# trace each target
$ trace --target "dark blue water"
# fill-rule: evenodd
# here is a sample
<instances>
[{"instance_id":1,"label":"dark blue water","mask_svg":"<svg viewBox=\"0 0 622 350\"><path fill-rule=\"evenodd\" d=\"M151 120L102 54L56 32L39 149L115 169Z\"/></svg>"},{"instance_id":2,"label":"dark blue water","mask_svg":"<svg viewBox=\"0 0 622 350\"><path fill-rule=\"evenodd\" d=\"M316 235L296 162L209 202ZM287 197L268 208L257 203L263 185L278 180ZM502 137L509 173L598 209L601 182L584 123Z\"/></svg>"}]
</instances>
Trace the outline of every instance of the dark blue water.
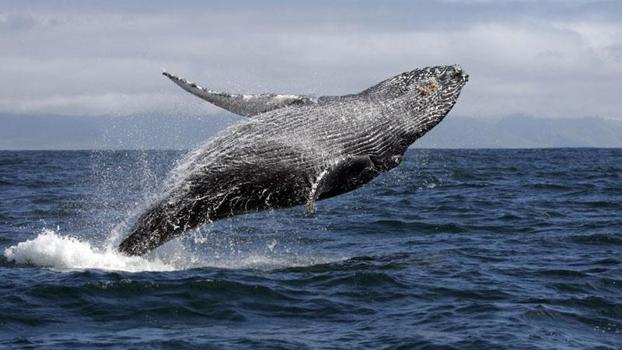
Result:
<instances>
[{"instance_id":1,"label":"dark blue water","mask_svg":"<svg viewBox=\"0 0 622 350\"><path fill-rule=\"evenodd\" d=\"M545 150L410 150L403 164L358 191L319 203L316 217L305 217L302 207L238 217L207 226L165 246L145 259L127 259L110 250L125 232L128 224L158 189L166 173L181 154L177 152L0 152L0 348L157 348L180 349L215 348L271 348L574 349L622 349L622 149L549 149Z\"/></svg>"}]
</instances>

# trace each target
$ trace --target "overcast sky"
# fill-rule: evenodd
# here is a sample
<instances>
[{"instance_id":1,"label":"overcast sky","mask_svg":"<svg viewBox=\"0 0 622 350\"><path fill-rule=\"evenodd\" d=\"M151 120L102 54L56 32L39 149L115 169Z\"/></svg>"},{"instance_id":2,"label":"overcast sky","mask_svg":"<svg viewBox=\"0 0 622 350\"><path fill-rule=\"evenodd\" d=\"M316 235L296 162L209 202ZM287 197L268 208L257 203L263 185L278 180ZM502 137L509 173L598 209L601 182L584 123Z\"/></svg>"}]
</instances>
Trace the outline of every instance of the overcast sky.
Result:
<instances>
[{"instance_id":1,"label":"overcast sky","mask_svg":"<svg viewBox=\"0 0 622 350\"><path fill-rule=\"evenodd\" d=\"M0 1L0 113L73 115L80 116L104 115L117 116L151 113L200 114L220 113L217 109L184 92L160 75L163 68L211 88L236 92L259 92L337 94L359 91L392 75L421 66L459 63L472 76L453 114L459 116L487 117L522 114L544 117L571 117L596 116L622 120L622 1L430 1L213 1L146 1Z\"/></svg>"}]
</instances>

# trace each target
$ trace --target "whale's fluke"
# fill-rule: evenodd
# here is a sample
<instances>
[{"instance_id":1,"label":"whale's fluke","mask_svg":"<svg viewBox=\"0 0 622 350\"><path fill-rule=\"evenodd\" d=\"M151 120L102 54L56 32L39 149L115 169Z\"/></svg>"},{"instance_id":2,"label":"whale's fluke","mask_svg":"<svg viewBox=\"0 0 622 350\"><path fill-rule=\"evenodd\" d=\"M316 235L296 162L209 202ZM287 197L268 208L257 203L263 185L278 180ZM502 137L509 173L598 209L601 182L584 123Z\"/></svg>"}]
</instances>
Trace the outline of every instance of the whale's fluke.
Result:
<instances>
[{"instance_id":1,"label":"whale's fluke","mask_svg":"<svg viewBox=\"0 0 622 350\"><path fill-rule=\"evenodd\" d=\"M269 111L292 105L304 105L317 103L317 99L304 95L282 94L233 94L225 92L213 91L200 86L197 84L164 71L163 75L167 77L176 84L186 91L204 100L233 113L243 116L250 117Z\"/></svg>"}]
</instances>

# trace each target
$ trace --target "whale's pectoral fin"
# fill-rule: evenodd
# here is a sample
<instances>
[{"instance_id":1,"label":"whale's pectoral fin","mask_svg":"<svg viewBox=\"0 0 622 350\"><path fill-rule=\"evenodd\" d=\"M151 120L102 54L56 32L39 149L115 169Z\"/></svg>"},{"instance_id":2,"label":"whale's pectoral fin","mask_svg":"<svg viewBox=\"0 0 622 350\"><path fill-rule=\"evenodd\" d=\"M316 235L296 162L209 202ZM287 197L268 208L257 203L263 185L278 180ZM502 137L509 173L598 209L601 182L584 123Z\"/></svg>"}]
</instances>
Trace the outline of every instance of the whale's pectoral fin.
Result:
<instances>
[{"instance_id":1,"label":"whale's pectoral fin","mask_svg":"<svg viewBox=\"0 0 622 350\"><path fill-rule=\"evenodd\" d=\"M339 160L319 174L312 183L305 207L307 214L311 215L315 213L315 202L319 199L328 198L338 194L350 191L371 180L380 173L376 165L369 156L349 156Z\"/></svg>"},{"instance_id":2,"label":"whale's pectoral fin","mask_svg":"<svg viewBox=\"0 0 622 350\"><path fill-rule=\"evenodd\" d=\"M307 201L305 205L305 210L307 215L311 215L315 214L316 208L315 203L320 193L323 189L325 187L324 184L328 175L330 170L326 169L319 174L315 180L311 185L311 189L308 196Z\"/></svg>"},{"instance_id":3,"label":"whale's pectoral fin","mask_svg":"<svg viewBox=\"0 0 622 350\"><path fill-rule=\"evenodd\" d=\"M176 76L167 72L163 72L163 75L167 77L184 90L202 99L226 110L239 115L250 117L269 111L288 106L316 104L318 100L309 96L301 95L267 94L253 94L249 95L235 94L231 94L224 92L213 91L202 87L197 84Z\"/></svg>"}]
</instances>

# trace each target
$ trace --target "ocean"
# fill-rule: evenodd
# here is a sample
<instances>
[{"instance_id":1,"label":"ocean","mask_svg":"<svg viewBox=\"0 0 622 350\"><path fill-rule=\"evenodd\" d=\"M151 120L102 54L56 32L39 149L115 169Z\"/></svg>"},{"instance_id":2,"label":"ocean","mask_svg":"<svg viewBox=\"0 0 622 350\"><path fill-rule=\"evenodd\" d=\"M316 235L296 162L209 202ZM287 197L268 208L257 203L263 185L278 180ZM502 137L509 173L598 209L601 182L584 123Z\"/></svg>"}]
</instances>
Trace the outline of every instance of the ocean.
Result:
<instances>
[{"instance_id":1,"label":"ocean","mask_svg":"<svg viewBox=\"0 0 622 350\"><path fill-rule=\"evenodd\" d=\"M184 152L174 151L0 151L0 348L53 349L71 348L166 349L243 348L258 349L622 349L622 149L437 150L410 149L403 164L356 191L317 203L317 215L307 216L301 207L240 216L207 225L167 244L143 258L121 256L114 249L136 217L157 194L170 169Z\"/></svg>"}]
</instances>

